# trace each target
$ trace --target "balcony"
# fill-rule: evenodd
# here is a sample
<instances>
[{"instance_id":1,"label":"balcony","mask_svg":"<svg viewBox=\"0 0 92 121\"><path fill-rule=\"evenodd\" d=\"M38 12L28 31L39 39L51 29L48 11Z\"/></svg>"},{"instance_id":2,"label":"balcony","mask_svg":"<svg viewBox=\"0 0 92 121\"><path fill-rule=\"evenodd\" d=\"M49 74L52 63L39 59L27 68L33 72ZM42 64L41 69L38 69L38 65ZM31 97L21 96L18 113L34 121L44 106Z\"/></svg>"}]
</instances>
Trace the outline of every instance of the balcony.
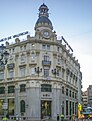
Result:
<instances>
[{"instance_id":1,"label":"balcony","mask_svg":"<svg viewBox=\"0 0 92 121\"><path fill-rule=\"evenodd\" d=\"M42 65L45 66L50 66L51 65L51 61L42 60Z\"/></svg>"}]
</instances>

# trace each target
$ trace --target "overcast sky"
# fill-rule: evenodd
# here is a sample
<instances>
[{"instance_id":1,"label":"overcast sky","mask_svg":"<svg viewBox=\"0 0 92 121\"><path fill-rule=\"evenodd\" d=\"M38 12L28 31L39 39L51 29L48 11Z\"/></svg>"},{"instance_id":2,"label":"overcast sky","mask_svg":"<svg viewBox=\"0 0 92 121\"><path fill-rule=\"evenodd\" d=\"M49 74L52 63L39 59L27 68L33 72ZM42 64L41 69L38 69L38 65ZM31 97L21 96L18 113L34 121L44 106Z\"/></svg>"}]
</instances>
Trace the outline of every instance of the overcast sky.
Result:
<instances>
[{"instance_id":1,"label":"overcast sky","mask_svg":"<svg viewBox=\"0 0 92 121\"><path fill-rule=\"evenodd\" d=\"M22 32L29 31L32 36L34 35L34 27L36 22L38 18L38 10L40 5L44 3L43 2L48 6L49 10L49 17L52 22L54 30L55 30L58 36L63 36L72 48L74 50L73 57L74 55L80 64L83 78L82 79L83 87L83 91L85 91L88 87L88 86L92 84L92 46L91 48L92 44L92 0L0 0L0 39L17 34ZM11 39L10 42L12 41Z\"/></svg>"}]
</instances>

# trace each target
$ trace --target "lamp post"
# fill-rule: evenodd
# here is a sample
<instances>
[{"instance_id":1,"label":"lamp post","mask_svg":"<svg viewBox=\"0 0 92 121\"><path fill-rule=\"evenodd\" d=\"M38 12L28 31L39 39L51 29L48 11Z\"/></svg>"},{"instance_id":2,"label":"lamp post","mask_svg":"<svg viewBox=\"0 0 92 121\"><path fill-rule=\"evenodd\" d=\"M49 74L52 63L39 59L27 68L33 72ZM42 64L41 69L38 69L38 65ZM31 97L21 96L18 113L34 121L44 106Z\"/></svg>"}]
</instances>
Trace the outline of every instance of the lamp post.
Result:
<instances>
[{"instance_id":1,"label":"lamp post","mask_svg":"<svg viewBox=\"0 0 92 121\"><path fill-rule=\"evenodd\" d=\"M36 70L35 71L38 75L39 77L39 73L42 72L42 68L38 67L34 69Z\"/></svg>"},{"instance_id":2,"label":"lamp post","mask_svg":"<svg viewBox=\"0 0 92 121\"><path fill-rule=\"evenodd\" d=\"M0 47L0 66L6 65L7 63L8 57L9 59L9 54L6 50L6 47L2 44Z\"/></svg>"},{"instance_id":3,"label":"lamp post","mask_svg":"<svg viewBox=\"0 0 92 121\"><path fill-rule=\"evenodd\" d=\"M7 64L7 61L9 57L9 53L6 51L6 47L2 44L0 47L0 66L3 66ZM6 85L5 88L5 99L3 104L4 114L4 118L5 116L6 118L8 105L7 100L7 94Z\"/></svg>"},{"instance_id":4,"label":"lamp post","mask_svg":"<svg viewBox=\"0 0 92 121\"><path fill-rule=\"evenodd\" d=\"M55 78L58 73L57 69L55 68L56 69L52 69L52 72L55 76Z\"/></svg>"}]
</instances>

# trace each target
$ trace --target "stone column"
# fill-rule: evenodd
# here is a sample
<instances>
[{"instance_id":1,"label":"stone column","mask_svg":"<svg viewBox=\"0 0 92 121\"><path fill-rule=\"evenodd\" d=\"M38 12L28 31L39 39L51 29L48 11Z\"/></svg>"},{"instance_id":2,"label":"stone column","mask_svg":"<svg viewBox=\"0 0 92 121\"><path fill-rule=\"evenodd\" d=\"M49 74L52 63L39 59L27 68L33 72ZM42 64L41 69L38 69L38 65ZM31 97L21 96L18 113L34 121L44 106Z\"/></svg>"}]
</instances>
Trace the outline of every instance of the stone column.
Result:
<instances>
[{"instance_id":1,"label":"stone column","mask_svg":"<svg viewBox=\"0 0 92 121\"><path fill-rule=\"evenodd\" d=\"M16 115L20 116L20 108L19 95L19 88L17 84L15 87L15 117Z\"/></svg>"}]
</instances>

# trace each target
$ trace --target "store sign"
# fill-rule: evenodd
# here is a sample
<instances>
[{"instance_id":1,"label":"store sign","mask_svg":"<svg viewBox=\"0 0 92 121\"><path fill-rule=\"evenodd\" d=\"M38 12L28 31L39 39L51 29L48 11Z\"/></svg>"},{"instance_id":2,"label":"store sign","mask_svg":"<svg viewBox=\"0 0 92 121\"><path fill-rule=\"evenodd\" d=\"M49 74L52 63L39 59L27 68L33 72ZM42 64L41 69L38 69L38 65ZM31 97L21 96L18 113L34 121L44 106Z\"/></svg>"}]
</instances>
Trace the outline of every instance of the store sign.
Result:
<instances>
[{"instance_id":1,"label":"store sign","mask_svg":"<svg viewBox=\"0 0 92 121\"><path fill-rule=\"evenodd\" d=\"M7 38L0 39L0 42L12 39L13 38L19 37L24 35L28 34L28 31L24 32L21 33L17 34L16 34L12 36L7 37Z\"/></svg>"}]
</instances>

